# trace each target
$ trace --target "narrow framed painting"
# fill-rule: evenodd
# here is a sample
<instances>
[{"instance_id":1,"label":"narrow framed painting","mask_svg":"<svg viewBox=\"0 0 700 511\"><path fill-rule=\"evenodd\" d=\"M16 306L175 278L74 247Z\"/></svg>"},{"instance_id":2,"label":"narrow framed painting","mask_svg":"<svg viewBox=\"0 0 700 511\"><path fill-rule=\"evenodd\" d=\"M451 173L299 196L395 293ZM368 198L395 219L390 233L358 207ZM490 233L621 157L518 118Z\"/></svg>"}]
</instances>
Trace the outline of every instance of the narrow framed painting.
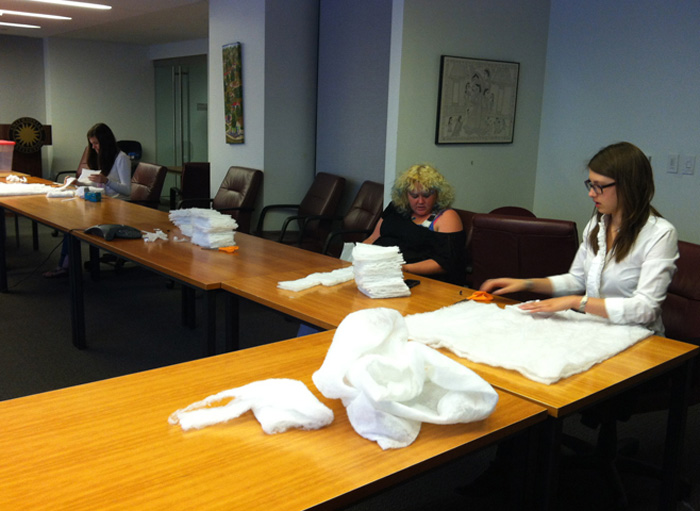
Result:
<instances>
[{"instance_id":1,"label":"narrow framed painting","mask_svg":"<svg viewBox=\"0 0 700 511\"><path fill-rule=\"evenodd\" d=\"M512 143L513 139L519 71L519 63L513 62L487 60L441 55L439 92L437 111L436 144L497 144Z\"/></svg>"},{"instance_id":2,"label":"narrow framed painting","mask_svg":"<svg viewBox=\"0 0 700 511\"><path fill-rule=\"evenodd\" d=\"M242 51L240 42L228 44L223 46L223 69L224 89L225 133L226 143L231 144L242 144L245 140L243 109L242 72Z\"/></svg>"}]
</instances>

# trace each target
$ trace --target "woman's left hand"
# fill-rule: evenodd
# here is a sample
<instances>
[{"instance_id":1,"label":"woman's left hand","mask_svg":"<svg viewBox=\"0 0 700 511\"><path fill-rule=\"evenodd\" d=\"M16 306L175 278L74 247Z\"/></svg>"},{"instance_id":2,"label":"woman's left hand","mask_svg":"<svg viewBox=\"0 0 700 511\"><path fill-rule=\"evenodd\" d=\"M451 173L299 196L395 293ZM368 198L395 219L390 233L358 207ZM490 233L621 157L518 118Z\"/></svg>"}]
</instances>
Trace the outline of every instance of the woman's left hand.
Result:
<instances>
[{"instance_id":1,"label":"woman's left hand","mask_svg":"<svg viewBox=\"0 0 700 511\"><path fill-rule=\"evenodd\" d=\"M581 296L567 296L559 297L543 300L524 303L518 306L520 309L531 312L546 312L550 313L572 309L577 309L581 300Z\"/></svg>"}]
</instances>

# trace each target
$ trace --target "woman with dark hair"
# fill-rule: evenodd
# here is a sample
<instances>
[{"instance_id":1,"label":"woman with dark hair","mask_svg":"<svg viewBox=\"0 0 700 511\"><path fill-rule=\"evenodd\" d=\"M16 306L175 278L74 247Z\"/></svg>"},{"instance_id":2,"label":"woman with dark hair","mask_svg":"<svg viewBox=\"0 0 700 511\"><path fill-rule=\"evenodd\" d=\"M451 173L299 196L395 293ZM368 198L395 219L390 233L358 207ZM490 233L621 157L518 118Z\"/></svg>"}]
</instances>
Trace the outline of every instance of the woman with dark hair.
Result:
<instances>
[{"instance_id":1,"label":"woman with dark hair","mask_svg":"<svg viewBox=\"0 0 700 511\"><path fill-rule=\"evenodd\" d=\"M106 124L98 123L88 130L87 136L89 145L88 160L89 169L100 170L100 174L90 176L90 180L98 186L104 187L105 195L116 198L129 198L131 191L131 164L128 155L118 148L116 139L112 131Z\"/></svg>"},{"instance_id":2,"label":"woman with dark hair","mask_svg":"<svg viewBox=\"0 0 700 511\"><path fill-rule=\"evenodd\" d=\"M676 229L650 204L654 194L653 172L648 159L638 147L624 141L601 149L588 163L588 179L584 183L595 206L595 214L584 230L583 240L568 273L547 278L527 279L500 278L488 280L481 285L481 290L500 295L521 291L530 291L557 296L551 299L524 303L519 308L533 312L553 312L571 309L604 317L617 324L636 324L644 326L663 336L664 330L661 317L661 307L666 297L667 289L675 272L675 262L679 256Z\"/></svg>"},{"instance_id":3,"label":"woman with dark hair","mask_svg":"<svg viewBox=\"0 0 700 511\"><path fill-rule=\"evenodd\" d=\"M87 166L93 170L100 170L100 174L94 174L89 177L94 186L103 188L105 195L112 198L129 199L131 192L131 164L128 155L118 148L115 136L110 128L105 123L98 123L87 131L88 148ZM64 236L64 240L58 266L52 270L45 272L42 276L49 278L63 277L68 275L69 262L67 241Z\"/></svg>"},{"instance_id":4,"label":"woman with dark hair","mask_svg":"<svg viewBox=\"0 0 700 511\"><path fill-rule=\"evenodd\" d=\"M466 236L459 214L450 208L455 196L453 188L435 168L429 165L413 165L397 178L392 189L392 200L383 213L372 234L363 242L383 246L398 246L406 262L403 266L403 270L412 273L427 276L460 285L464 285L466 269L465 250Z\"/></svg>"}]
</instances>

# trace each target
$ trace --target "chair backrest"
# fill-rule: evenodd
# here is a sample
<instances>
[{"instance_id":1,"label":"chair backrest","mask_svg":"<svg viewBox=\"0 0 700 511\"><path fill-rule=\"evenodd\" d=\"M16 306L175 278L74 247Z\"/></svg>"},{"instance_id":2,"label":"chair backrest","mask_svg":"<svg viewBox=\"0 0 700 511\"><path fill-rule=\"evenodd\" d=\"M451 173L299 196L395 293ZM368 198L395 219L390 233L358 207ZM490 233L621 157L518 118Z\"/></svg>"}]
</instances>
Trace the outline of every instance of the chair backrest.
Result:
<instances>
[{"instance_id":1,"label":"chair backrest","mask_svg":"<svg viewBox=\"0 0 700 511\"><path fill-rule=\"evenodd\" d=\"M323 172L318 172L311 186L302 200L299 207L299 215L305 216L312 215L332 215L336 214L345 184L345 178L335 175Z\"/></svg>"},{"instance_id":2,"label":"chair backrest","mask_svg":"<svg viewBox=\"0 0 700 511\"><path fill-rule=\"evenodd\" d=\"M151 207L157 208L159 203L162 190L167 171L166 167L148 163L140 162L136 168L132 177L131 184L131 201L142 203Z\"/></svg>"},{"instance_id":3,"label":"chair backrest","mask_svg":"<svg viewBox=\"0 0 700 511\"><path fill-rule=\"evenodd\" d=\"M346 231L369 231L373 229L380 217L383 210L383 202L384 186L380 183L369 181L365 181L361 186L345 216L343 218L342 229ZM362 241L367 238L367 234L357 233L349 233L343 237L344 242Z\"/></svg>"},{"instance_id":4,"label":"chair backrest","mask_svg":"<svg viewBox=\"0 0 700 511\"><path fill-rule=\"evenodd\" d=\"M209 208L210 184L210 162L188 162L183 164L180 179L180 200L184 201L188 201L186 207ZM192 199L203 199L200 201L196 201Z\"/></svg>"},{"instance_id":5,"label":"chair backrest","mask_svg":"<svg viewBox=\"0 0 700 511\"><path fill-rule=\"evenodd\" d=\"M477 289L486 279L500 277L526 278L531 277L543 277L568 272L579 245L578 233L576 223L571 221L486 214L473 215L471 247L473 269L471 285ZM522 300L533 299L536 295L529 293L521 293L510 297Z\"/></svg>"},{"instance_id":6,"label":"chair backrest","mask_svg":"<svg viewBox=\"0 0 700 511\"><path fill-rule=\"evenodd\" d=\"M140 160L142 156L142 146L140 142L132 140L117 140L117 145L121 151L125 152L128 155L134 160Z\"/></svg>"},{"instance_id":7,"label":"chair backrest","mask_svg":"<svg viewBox=\"0 0 700 511\"><path fill-rule=\"evenodd\" d=\"M677 270L668 289L667 297L662 307L662 317L667 337L700 345L700 245L687 242L679 241L678 246L680 256L676 263Z\"/></svg>"},{"instance_id":8,"label":"chair backrest","mask_svg":"<svg viewBox=\"0 0 700 511\"><path fill-rule=\"evenodd\" d=\"M490 211L490 214L494 214L516 216L523 216L525 217L536 218L536 215L527 209L525 208L514 206L503 206Z\"/></svg>"},{"instance_id":9,"label":"chair backrest","mask_svg":"<svg viewBox=\"0 0 700 511\"><path fill-rule=\"evenodd\" d=\"M314 215L333 216L337 214L337 210L342 197L345 184L345 178L343 177L323 172L318 172L312 184L299 206L298 214L302 216L310 216ZM308 236L320 240L324 240L331 228L332 222L328 221L319 222L315 221L308 224L304 236Z\"/></svg>"},{"instance_id":10,"label":"chair backrest","mask_svg":"<svg viewBox=\"0 0 700 511\"><path fill-rule=\"evenodd\" d=\"M213 209L224 210L228 208L245 208L229 211L222 211L236 219L239 232L250 233L251 221L253 210L263 179L263 174L261 170L243 167L234 166L230 167L213 200Z\"/></svg>"}]
</instances>

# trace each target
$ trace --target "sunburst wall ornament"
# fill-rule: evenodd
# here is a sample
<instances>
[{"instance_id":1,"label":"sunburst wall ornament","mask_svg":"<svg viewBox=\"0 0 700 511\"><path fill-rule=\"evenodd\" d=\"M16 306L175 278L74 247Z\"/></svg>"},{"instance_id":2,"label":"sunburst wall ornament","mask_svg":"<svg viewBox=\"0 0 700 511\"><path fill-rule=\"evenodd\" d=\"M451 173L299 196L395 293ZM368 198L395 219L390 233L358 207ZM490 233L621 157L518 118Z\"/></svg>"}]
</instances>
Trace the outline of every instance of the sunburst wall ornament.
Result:
<instances>
[{"instance_id":1,"label":"sunburst wall ornament","mask_svg":"<svg viewBox=\"0 0 700 511\"><path fill-rule=\"evenodd\" d=\"M10 126L10 139L16 142L15 150L22 153L33 153L39 151L43 145L45 140L44 128L38 120L28 117L23 117L14 121Z\"/></svg>"}]
</instances>

